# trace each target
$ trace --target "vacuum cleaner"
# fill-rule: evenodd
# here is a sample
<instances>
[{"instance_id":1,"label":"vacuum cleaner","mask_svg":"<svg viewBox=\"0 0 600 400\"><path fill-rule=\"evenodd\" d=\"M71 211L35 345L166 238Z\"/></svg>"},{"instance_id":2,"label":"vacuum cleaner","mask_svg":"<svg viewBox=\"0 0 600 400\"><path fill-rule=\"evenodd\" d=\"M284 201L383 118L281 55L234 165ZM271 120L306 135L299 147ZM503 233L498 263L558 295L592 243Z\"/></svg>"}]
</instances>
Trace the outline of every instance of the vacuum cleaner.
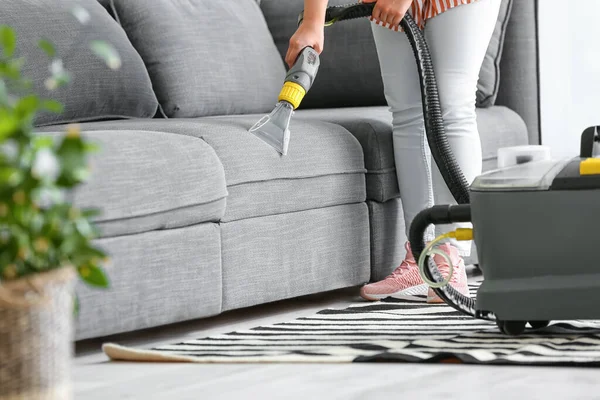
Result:
<instances>
[{"instance_id":1,"label":"vacuum cleaner","mask_svg":"<svg viewBox=\"0 0 600 400\"><path fill-rule=\"evenodd\" d=\"M413 253L419 264L421 276L444 302L460 312L479 319L494 321L502 333L519 336L528 326L532 329L543 329L553 320L600 319L600 309L596 306L600 297L600 271L594 267L597 260L595 227L593 222L600 217L600 158L593 157L594 145L600 141L597 127L591 127L582 132L580 156L562 160L521 158L511 165L482 174L469 186L456 162L447 139L433 66L425 37L408 13L400 23L412 47L419 72L426 134L432 156L458 205L436 205L419 213L410 226L409 239ZM484 279L474 299L460 293L449 284L452 271L444 278L431 258L434 254L449 257L436 246L449 238L475 241L479 263ZM345 20L370 16L376 3L343 5L327 8L325 26ZM283 127L289 136L288 121L304 93L311 87L307 84L299 90L293 103L283 91L277 108L288 110L283 118L267 117L258 128L254 127L255 133L270 125ZM426 245L424 235L429 226L471 222L473 229L460 229L441 236ZM285 87L305 66L305 55L301 55L299 67L287 76ZM305 73L312 78L302 82L311 84L317 68L308 68ZM318 56L312 65L318 65Z\"/></svg>"}]
</instances>

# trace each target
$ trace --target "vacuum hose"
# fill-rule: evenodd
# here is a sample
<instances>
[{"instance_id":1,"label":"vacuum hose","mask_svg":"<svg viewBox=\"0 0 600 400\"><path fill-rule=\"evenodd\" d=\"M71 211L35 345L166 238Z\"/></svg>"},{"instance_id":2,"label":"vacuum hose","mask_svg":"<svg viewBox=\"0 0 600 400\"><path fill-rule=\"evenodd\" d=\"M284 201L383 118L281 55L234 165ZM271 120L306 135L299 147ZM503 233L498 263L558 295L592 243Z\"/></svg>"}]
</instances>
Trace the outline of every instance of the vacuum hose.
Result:
<instances>
[{"instance_id":1,"label":"vacuum hose","mask_svg":"<svg viewBox=\"0 0 600 400\"><path fill-rule=\"evenodd\" d=\"M454 157L445 133L445 128L434 69L429 50L423 34L411 16L407 13L400 24L406 35L412 48L419 72L426 137L433 157L445 182L459 206L437 206L424 210L416 216L410 227L409 238L413 254L417 260L425 248L424 233L430 225L463 222L471 222L469 185ZM480 312L475 309L475 301L457 291L450 284L445 286L433 289L437 295L449 305L459 311L477 318L495 320L495 315L485 312ZM371 16L375 3L362 3L354 5L334 6L327 8L325 26L331 25L335 22ZM433 262L428 256L425 261L429 268L425 268L425 276L430 280L436 282L443 282L444 278ZM302 13L299 20L300 24L303 17Z\"/></svg>"}]
</instances>

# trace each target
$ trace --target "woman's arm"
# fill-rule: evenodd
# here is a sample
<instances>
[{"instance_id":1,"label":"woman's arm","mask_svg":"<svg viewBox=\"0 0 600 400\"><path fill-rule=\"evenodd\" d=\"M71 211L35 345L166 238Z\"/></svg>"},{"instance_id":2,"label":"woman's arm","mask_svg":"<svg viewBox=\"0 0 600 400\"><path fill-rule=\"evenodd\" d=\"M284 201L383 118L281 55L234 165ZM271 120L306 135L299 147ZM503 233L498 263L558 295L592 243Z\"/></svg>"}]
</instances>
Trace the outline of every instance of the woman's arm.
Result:
<instances>
[{"instance_id":1,"label":"woman's arm","mask_svg":"<svg viewBox=\"0 0 600 400\"><path fill-rule=\"evenodd\" d=\"M302 23L290 40L289 47L285 59L287 64L291 68L295 62L300 52L306 47L313 47L319 54L323 51L324 33L324 26L326 9L328 4L328 0L304 0L304 17Z\"/></svg>"},{"instance_id":2,"label":"woman's arm","mask_svg":"<svg viewBox=\"0 0 600 400\"><path fill-rule=\"evenodd\" d=\"M314 23L323 25L324 24L326 9L328 4L328 0L304 0L304 22Z\"/></svg>"}]
</instances>

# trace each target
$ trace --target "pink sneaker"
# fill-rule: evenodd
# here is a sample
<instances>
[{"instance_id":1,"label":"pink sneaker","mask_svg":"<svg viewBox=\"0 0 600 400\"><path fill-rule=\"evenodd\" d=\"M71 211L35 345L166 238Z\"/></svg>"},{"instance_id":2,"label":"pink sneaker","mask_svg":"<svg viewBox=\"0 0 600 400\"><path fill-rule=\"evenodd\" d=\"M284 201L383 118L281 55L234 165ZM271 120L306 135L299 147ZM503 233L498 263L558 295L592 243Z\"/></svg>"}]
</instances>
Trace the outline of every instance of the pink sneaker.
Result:
<instances>
[{"instance_id":1,"label":"pink sneaker","mask_svg":"<svg viewBox=\"0 0 600 400\"><path fill-rule=\"evenodd\" d=\"M449 255L454 267L453 274L449 284L462 294L466 296L470 296L467 278L466 269L463 258L459 254L458 250L453 246L447 243L437 247ZM435 255L434 260L439 270L445 278L447 277L449 270L449 266L446 259L440 255ZM427 302L435 304L444 302L434 291L432 288L428 288Z\"/></svg>"},{"instance_id":2,"label":"pink sneaker","mask_svg":"<svg viewBox=\"0 0 600 400\"><path fill-rule=\"evenodd\" d=\"M397 269L391 274L381 281L365 285L361 289L360 294L365 300L376 301L384 298L391 297L401 299L424 301L426 297L429 286L423 281L419 273L418 267L411 250L408 241L405 245L407 253L405 259Z\"/></svg>"}]
</instances>

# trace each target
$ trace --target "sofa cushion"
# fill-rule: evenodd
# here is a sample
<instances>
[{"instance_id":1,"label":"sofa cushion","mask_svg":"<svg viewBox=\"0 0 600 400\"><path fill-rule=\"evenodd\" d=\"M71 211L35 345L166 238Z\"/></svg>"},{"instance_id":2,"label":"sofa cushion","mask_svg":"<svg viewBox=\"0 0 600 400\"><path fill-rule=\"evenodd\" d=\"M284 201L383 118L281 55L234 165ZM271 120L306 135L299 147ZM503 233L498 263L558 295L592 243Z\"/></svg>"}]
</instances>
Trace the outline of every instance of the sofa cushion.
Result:
<instances>
[{"instance_id":1,"label":"sofa cushion","mask_svg":"<svg viewBox=\"0 0 600 400\"><path fill-rule=\"evenodd\" d=\"M513 0L501 0L499 13L494 32L492 36L479 74L478 89L476 95L476 103L478 107L489 107L495 104L499 89L500 83L500 65L504 44L504 40L508 22L510 18Z\"/></svg>"},{"instance_id":2,"label":"sofa cushion","mask_svg":"<svg viewBox=\"0 0 600 400\"><path fill-rule=\"evenodd\" d=\"M383 202L400 196L399 192L396 175L393 147L391 114L386 107L364 107L362 108L348 108L313 110L299 110L296 115L297 120L316 121L326 121L341 125L355 135L363 148L367 173L367 199ZM503 147L527 144L527 129L519 115L506 107L494 106L495 107L477 109L477 121L482 144L484 166L486 170L495 167L496 163L497 149Z\"/></svg>"},{"instance_id":3,"label":"sofa cushion","mask_svg":"<svg viewBox=\"0 0 600 400\"><path fill-rule=\"evenodd\" d=\"M285 69L267 27L259 7L254 0L223 1L207 0L174 1L170 0L113 0L115 10L119 20L130 39L146 63L162 108L168 117L196 117L221 114L239 114L270 111L276 102L285 74Z\"/></svg>"},{"instance_id":4,"label":"sofa cushion","mask_svg":"<svg viewBox=\"0 0 600 400\"><path fill-rule=\"evenodd\" d=\"M111 286L103 291L79 281L76 289L79 299L81 312L76 320L76 340L94 338L211 316L222 312L222 289L221 236L218 224L206 223L183 228L164 230L96 240L93 244L103 249L113 262L106 270Z\"/></svg>"},{"instance_id":5,"label":"sofa cushion","mask_svg":"<svg viewBox=\"0 0 600 400\"><path fill-rule=\"evenodd\" d=\"M247 130L259 119L260 115L241 116L209 117L196 119L140 120L96 122L82 125L83 131L132 130L142 130L168 132L180 135L172 135L174 140L185 135L193 136L193 141L200 137L213 148L224 167L228 193L226 214L221 218L224 222L241 219L366 201L363 152L355 137L339 125L318 121L292 120L291 129L292 134L288 155L282 156ZM178 163L174 167L185 169L185 163ZM164 157L181 157L176 154L169 154Z\"/></svg>"},{"instance_id":6,"label":"sofa cushion","mask_svg":"<svg viewBox=\"0 0 600 400\"><path fill-rule=\"evenodd\" d=\"M372 35L370 21L366 18L339 23L327 28L319 73L312 88L303 101L301 108L341 107L352 106L373 106L386 104L376 48ZM482 67L478 86L477 105L482 107L492 105L498 90L499 68L502 44L507 21L510 14L509 7L511 0L502 0L502 7L494 34ZM296 29L298 14L303 10L303 2L295 0L261 0L260 5L281 56L284 57L287 51L290 39ZM352 3L347 0L330 0L329 5L341 5ZM406 54L411 60L414 55Z\"/></svg>"},{"instance_id":7,"label":"sofa cushion","mask_svg":"<svg viewBox=\"0 0 600 400\"><path fill-rule=\"evenodd\" d=\"M382 105L386 104L378 59L368 19L358 19L336 24L326 29L324 50L320 57L320 63L319 72L311 89L302 101L301 108L340 107ZM287 52L290 38L296 30L298 14L303 10L303 2L294 0L261 0L260 5L282 59ZM347 0L330 0L329 5L339 5L351 3Z\"/></svg>"},{"instance_id":8,"label":"sofa cushion","mask_svg":"<svg viewBox=\"0 0 600 400\"><path fill-rule=\"evenodd\" d=\"M66 106L62 114L41 113L35 121L36 125L44 125L89 120L123 117L151 117L156 114L158 103L143 61L129 42L124 32L101 5L95 0L47 0L25 1L0 1L0 24L5 24L14 28L18 34L17 55L24 56L26 60L22 72L24 77L32 80L34 90L44 98L53 98ZM65 68L70 74L72 79L69 85L51 92L44 86L49 74L50 59L37 46L39 39L48 39L55 45L57 56L61 58ZM89 41L98 39L107 41L115 47L122 61L120 69L112 70L89 49ZM86 8L90 18L86 25L81 25L71 12L76 4Z\"/></svg>"},{"instance_id":9,"label":"sofa cushion","mask_svg":"<svg viewBox=\"0 0 600 400\"><path fill-rule=\"evenodd\" d=\"M203 141L196 138L159 132L119 129L119 121L115 121L110 131L85 132L85 136L100 146L101 150L91 157L92 174L90 180L75 191L73 201L77 206L99 208L102 214L95 219L103 238L156 230L187 226L210 221L219 221L224 214L227 193L223 167L213 149ZM62 135L61 130L53 135Z\"/></svg>"}]
</instances>

